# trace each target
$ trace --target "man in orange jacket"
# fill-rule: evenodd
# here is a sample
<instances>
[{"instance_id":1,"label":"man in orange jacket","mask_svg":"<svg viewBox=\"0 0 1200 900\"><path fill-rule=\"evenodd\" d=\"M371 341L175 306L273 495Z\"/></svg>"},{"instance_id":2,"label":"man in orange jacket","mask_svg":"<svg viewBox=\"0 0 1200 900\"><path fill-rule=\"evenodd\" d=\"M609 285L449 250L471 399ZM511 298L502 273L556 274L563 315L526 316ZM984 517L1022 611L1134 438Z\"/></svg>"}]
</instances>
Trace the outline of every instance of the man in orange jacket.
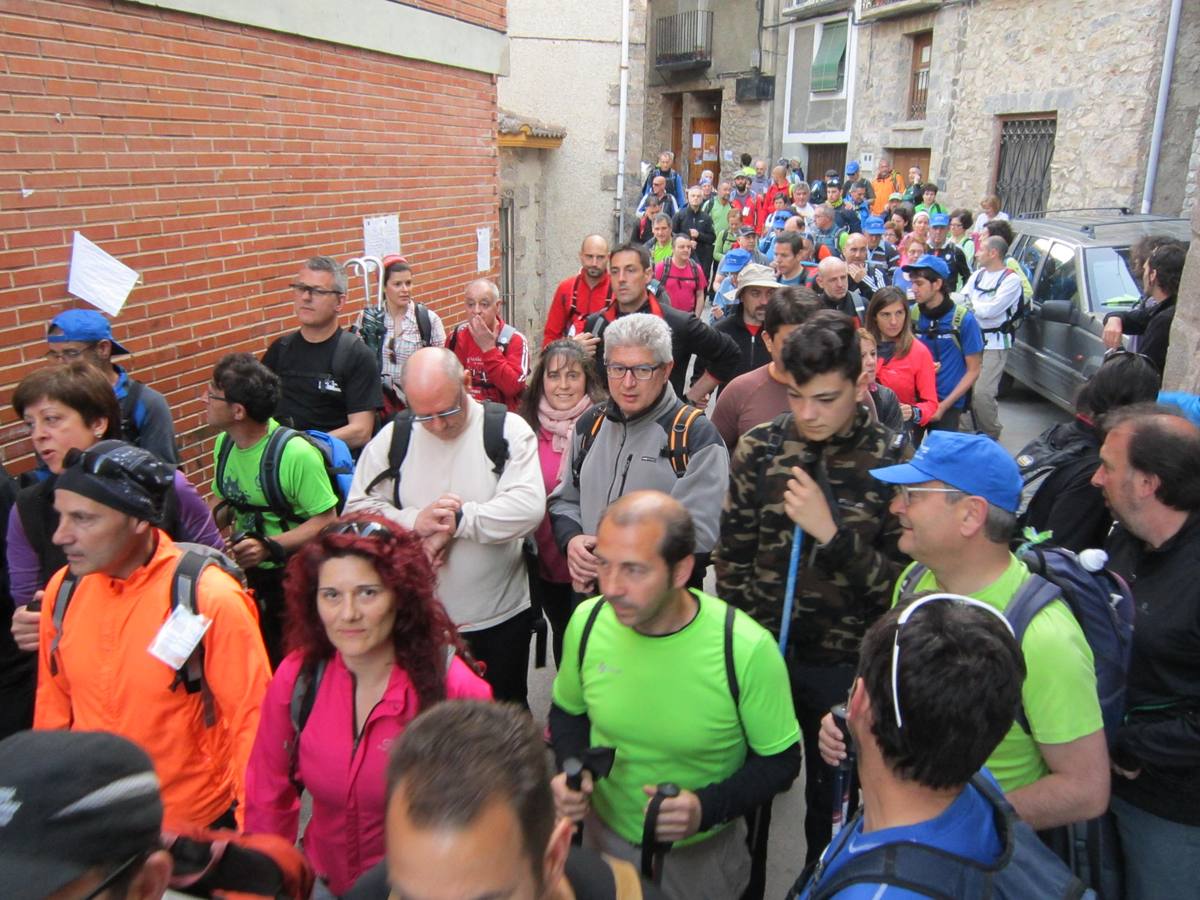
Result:
<instances>
[{"instance_id":1,"label":"man in orange jacket","mask_svg":"<svg viewBox=\"0 0 1200 900\"><path fill-rule=\"evenodd\" d=\"M114 732L135 742L152 758L160 782L167 826L235 827L235 810L243 804L243 780L270 671L252 599L231 575L210 564L194 579L194 613L172 599L177 568L183 553L160 528L165 493L173 483L173 469L148 452L119 441L103 441L71 459L56 483L55 504L61 520L52 540L64 550L69 565L49 579L40 620L35 728Z\"/></svg>"}]
</instances>

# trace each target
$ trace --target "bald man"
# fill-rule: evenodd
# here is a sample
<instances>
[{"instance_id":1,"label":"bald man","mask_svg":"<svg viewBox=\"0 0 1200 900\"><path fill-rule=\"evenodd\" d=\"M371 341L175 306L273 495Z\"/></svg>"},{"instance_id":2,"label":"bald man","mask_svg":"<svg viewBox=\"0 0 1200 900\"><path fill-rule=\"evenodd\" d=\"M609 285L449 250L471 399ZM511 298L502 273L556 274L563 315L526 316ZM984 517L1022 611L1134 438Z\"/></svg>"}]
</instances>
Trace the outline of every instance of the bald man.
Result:
<instances>
[{"instance_id":1,"label":"bald man","mask_svg":"<svg viewBox=\"0 0 1200 900\"><path fill-rule=\"evenodd\" d=\"M543 346L563 337L591 338L585 334L584 324L588 316L605 308L612 298L610 277L608 273L609 247L607 240L599 234L591 234L584 238L579 253L580 271L560 282L551 301L543 334Z\"/></svg>"},{"instance_id":2,"label":"bald man","mask_svg":"<svg viewBox=\"0 0 1200 900\"><path fill-rule=\"evenodd\" d=\"M857 305L849 289L848 271L846 262L836 257L827 257L818 264L816 279L818 290L818 296L824 308L841 311L860 324Z\"/></svg>"},{"instance_id":3,"label":"bald man","mask_svg":"<svg viewBox=\"0 0 1200 900\"><path fill-rule=\"evenodd\" d=\"M534 433L521 417L494 403L475 401L469 390L471 377L451 351L441 348L422 348L410 357L402 378L409 409L385 426L365 447L355 472L345 511L379 514L417 533L438 570L438 595L476 658L486 664L486 676L497 699L525 704L531 622L529 587L522 552L522 540L537 528L545 514L545 494Z\"/></svg>"}]
</instances>

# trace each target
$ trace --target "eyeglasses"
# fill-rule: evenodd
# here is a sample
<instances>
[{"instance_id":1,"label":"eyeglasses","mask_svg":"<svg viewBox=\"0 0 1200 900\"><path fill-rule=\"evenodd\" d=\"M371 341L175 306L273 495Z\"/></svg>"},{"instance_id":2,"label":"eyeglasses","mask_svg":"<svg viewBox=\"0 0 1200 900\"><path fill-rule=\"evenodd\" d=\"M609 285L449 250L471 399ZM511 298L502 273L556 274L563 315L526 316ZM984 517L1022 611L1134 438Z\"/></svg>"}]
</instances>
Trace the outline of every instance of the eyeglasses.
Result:
<instances>
[{"instance_id":1,"label":"eyeglasses","mask_svg":"<svg viewBox=\"0 0 1200 900\"><path fill-rule=\"evenodd\" d=\"M435 420L451 417L457 415L463 411L461 405L445 411L424 415L414 415L411 417L413 422L420 423L426 423Z\"/></svg>"},{"instance_id":2,"label":"eyeglasses","mask_svg":"<svg viewBox=\"0 0 1200 900\"><path fill-rule=\"evenodd\" d=\"M892 696L897 728L902 729L903 725L898 690L899 658L899 646L900 632L915 612L928 603L936 601L947 601L986 610L990 614L1000 619L1010 634L1015 638L1015 634L1011 625L1001 612L984 602L960 595L944 593L935 593L917 599L904 609L898 620L894 637L891 664L891 680Z\"/></svg>"},{"instance_id":3,"label":"eyeglasses","mask_svg":"<svg viewBox=\"0 0 1200 900\"><path fill-rule=\"evenodd\" d=\"M325 528L322 533L329 535L351 535L366 538L378 537L383 538L389 538L394 537L393 532L377 522L351 521L336 522Z\"/></svg>"},{"instance_id":4,"label":"eyeglasses","mask_svg":"<svg viewBox=\"0 0 1200 900\"><path fill-rule=\"evenodd\" d=\"M307 294L317 298L332 296L339 296L343 293L335 289L323 289L313 286L300 283L291 283L290 288L297 297L302 297Z\"/></svg>"},{"instance_id":5,"label":"eyeglasses","mask_svg":"<svg viewBox=\"0 0 1200 900\"><path fill-rule=\"evenodd\" d=\"M69 362L74 361L82 357L88 350L93 349L94 344L84 349L69 348L61 350L48 350L44 355L45 359L57 362Z\"/></svg>"},{"instance_id":6,"label":"eyeglasses","mask_svg":"<svg viewBox=\"0 0 1200 900\"><path fill-rule=\"evenodd\" d=\"M627 373L632 373L637 381L648 381L658 369L662 368L664 364L627 366L615 364L605 366L608 378L621 381Z\"/></svg>"},{"instance_id":7,"label":"eyeglasses","mask_svg":"<svg viewBox=\"0 0 1200 900\"><path fill-rule=\"evenodd\" d=\"M216 395L210 391L206 394L209 400L227 403L235 402L230 400L227 397Z\"/></svg>"},{"instance_id":8,"label":"eyeglasses","mask_svg":"<svg viewBox=\"0 0 1200 900\"><path fill-rule=\"evenodd\" d=\"M911 494L927 493L960 494L965 493L954 488L916 487L901 484L903 485L897 485L898 490L905 505L911 505Z\"/></svg>"}]
</instances>

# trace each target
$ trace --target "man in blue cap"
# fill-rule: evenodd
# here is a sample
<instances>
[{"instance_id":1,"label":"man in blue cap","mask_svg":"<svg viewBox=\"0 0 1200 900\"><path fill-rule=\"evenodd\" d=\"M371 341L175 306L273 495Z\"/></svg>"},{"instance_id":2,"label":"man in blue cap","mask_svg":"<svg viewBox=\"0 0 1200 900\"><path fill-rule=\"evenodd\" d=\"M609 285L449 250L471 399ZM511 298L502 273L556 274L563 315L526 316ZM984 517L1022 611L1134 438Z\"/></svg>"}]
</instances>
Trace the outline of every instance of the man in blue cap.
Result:
<instances>
[{"instance_id":1,"label":"man in blue cap","mask_svg":"<svg viewBox=\"0 0 1200 900\"><path fill-rule=\"evenodd\" d=\"M108 378L118 399L122 418L121 427L124 440L149 451L169 463L176 464L180 462L170 410L163 395L129 376L125 369L111 361L113 356L126 355L130 352L114 339L109 321L98 310L70 309L54 317L48 326L46 359L55 363L68 363L80 359L93 365Z\"/></svg>"},{"instance_id":2,"label":"man in blue cap","mask_svg":"<svg viewBox=\"0 0 1200 900\"><path fill-rule=\"evenodd\" d=\"M901 522L900 550L916 560L898 579L893 603L929 591L943 591L978 599L1003 613L1031 575L1025 565L1008 548L1014 532L1023 480L1014 461L1000 445L985 436L932 432L909 462L871 471L876 479L897 486L889 509ZM1020 643L1028 674L1020 694L1028 729L1015 723L987 760L987 766L1022 819L1039 831L1094 818L1106 811L1109 794L1109 761L1096 685L1093 654L1076 619L1064 602L1053 602L1034 615ZM845 755L838 731L827 718L822 724L821 750L826 762L835 763Z\"/></svg>"},{"instance_id":3,"label":"man in blue cap","mask_svg":"<svg viewBox=\"0 0 1200 900\"><path fill-rule=\"evenodd\" d=\"M944 260L934 254L924 254L913 263L903 266L902 270L909 277L919 310L916 326L917 335L930 351L935 362L939 405L927 424L930 429L958 431L962 414L968 403L970 392L981 371L984 344L982 332L973 314L966 307L954 303L949 296L950 269Z\"/></svg>"},{"instance_id":4,"label":"man in blue cap","mask_svg":"<svg viewBox=\"0 0 1200 900\"><path fill-rule=\"evenodd\" d=\"M943 213L931 213L928 243L928 252L939 257L945 261L951 274L947 289L951 292L959 291L971 276L971 268L964 251L955 241L947 239L951 215Z\"/></svg>"},{"instance_id":5,"label":"man in blue cap","mask_svg":"<svg viewBox=\"0 0 1200 900\"><path fill-rule=\"evenodd\" d=\"M714 322L721 319L729 307L736 303L736 295L739 274L745 266L751 262L751 252L736 246L723 254L714 283L714 291L711 307L711 317Z\"/></svg>"},{"instance_id":6,"label":"man in blue cap","mask_svg":"<svg viewBox=\"0 0 1200 900\"><path fill-rule=\"evenodd\" d=\"M892 272L899 262L899 254L894 245L882 238L885 232L883 216L870 216L864 221L863 232L866 236L868 249L867 264L868 273L878 285L890 285Z\"/></svg>"}]
</instances>

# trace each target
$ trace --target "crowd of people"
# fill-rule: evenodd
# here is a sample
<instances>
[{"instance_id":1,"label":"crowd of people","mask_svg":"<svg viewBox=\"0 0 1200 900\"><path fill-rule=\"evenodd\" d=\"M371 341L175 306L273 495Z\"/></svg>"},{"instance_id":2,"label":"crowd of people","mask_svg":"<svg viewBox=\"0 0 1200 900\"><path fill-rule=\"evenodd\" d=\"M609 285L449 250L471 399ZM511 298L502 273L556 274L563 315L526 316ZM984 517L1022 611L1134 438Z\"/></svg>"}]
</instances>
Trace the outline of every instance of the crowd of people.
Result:
<instances>
[{"instance_id":1,"label":"crowd of people","mask_svg":"<svg viewBox=\"0 0 1200 900\"><path fill-rule=\"evenodd\" d=\"M418 301L416 273L400 256L383 260L383 323L348 316L346 270L326 255L306 259L290 286L298 328L273 340L262 357L233 352L218 360L202 390L215 443L211 484L193 485L181 470L167 401L111 360L126 353L100 313L73 309L47 324L47 365L23 378L11 398L40 463L10 499L5 537L12 626L0 648L1 727L0 871L5 897L160 896L171 876L156 830L212 829L298 840L304 794L312 804L300 844L316 897L762 897L772 801L805 769L804 849L789 859L799 897L915 896L925 884L1026 885L1025 897L1091 885L1106 897L1186 896L1200 858L1200 597L1190 573L1200 536L1200 430L1179 405L1159 404L1161 361L1117 346L1078 396L1076 417L1013 457L1001 447L996 389L1028 280L1008 256L1012 233L994 197L979 216L939 204L936 184L880 166L873 181L833 172L810 184L789 164L686 187L666 153L649 176L634 239L615 248L593 233L549 302L540 353L502 316L498 288L484 278L467 284L456 329ZM1033 559L1075 550L1065 565L1131 586L1123 659L1111 663L1074 592ZM1147 301L1105 331L1158 341L1175 249L1165 242L1147 255ZM529 709L527 670L548 623L556 672L549 710ZM1088 822L1088 851L1105 865L1082 866L1071 834Z\"/></svg>"}]
</instances>

